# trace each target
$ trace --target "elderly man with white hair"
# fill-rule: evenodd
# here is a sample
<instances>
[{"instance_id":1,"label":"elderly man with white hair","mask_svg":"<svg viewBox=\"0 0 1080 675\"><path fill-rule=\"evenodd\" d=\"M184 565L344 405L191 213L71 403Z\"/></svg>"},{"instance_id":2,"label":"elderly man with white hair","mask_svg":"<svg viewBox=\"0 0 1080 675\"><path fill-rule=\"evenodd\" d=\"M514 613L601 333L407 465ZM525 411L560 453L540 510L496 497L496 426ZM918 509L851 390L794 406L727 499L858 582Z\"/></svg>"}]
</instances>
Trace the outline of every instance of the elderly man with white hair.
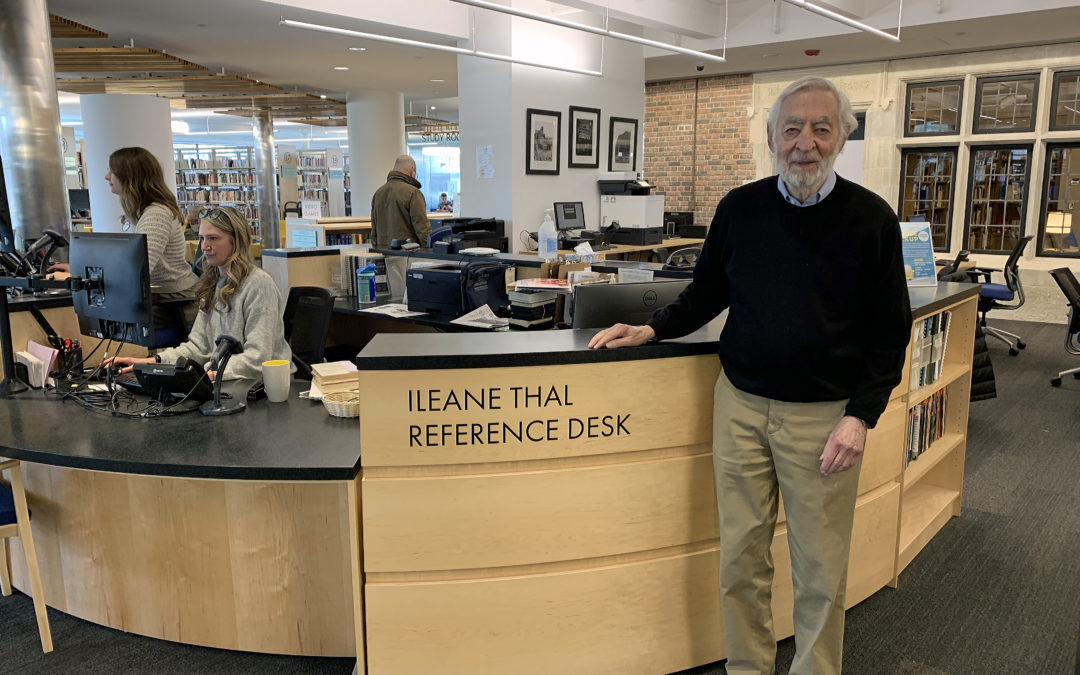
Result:
<instances>
[{"instance_id":1,"label":"elderly man with white hair","mask_svg":"<svg viewBox=\"0 0 1080 675\"><path fill-rule=\"evenodd\" d=\"M646 326L615 325L598 333L589 344L594 348L624 347L689 334L728 308L729 314L718 343L722 372L715 387L713 456L721 535L720 584L729 675L773 672L776 652L771 609L773 566L770 550L778 514L778 494L783 496L792 566L796 652L791 673L841 673L846 578L859 471L867 430L875 425L901 375L912 324L897 216L882 198L835 173L833 163L856 124L848 98L829 80L809 76L787 86L769 111L767 140L779 174L733 189L719 203L689 287L671 304L657 311Z\"/></svg>"},{"instance_id":2,"label":"elderly man with white hair","mask_svg":"<svg viewBox=\"0 0 1080 675\"><path fill-rule=\"evenodd\" d=\"M394 168L387 174L387 182L377 190L372 197L371 214L372 221L371 242L375 246L389 247L394 239L403 241L409 239L421 246L426 246L430 229L425 200L420 190L421 184L416 179L416 163L409 155L402 155L396 158Z\"/></svg>"}]
</instances>

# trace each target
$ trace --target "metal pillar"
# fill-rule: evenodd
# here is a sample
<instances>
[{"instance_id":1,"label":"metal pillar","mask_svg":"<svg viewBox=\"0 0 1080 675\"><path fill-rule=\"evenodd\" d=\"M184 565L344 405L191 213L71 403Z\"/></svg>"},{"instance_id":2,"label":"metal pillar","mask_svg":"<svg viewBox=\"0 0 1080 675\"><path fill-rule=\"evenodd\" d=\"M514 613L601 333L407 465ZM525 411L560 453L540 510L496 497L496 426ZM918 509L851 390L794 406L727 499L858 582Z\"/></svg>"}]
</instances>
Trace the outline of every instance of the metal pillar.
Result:
<instances>
[{"instance_id":1,"label":"metal pillar","mask_svg":"<svg viewBox=\"0 0 1080 675\"><path fill-rule=\"evenodd\" d=\"M262 248L280 248L279 211L275 178L275 169L273 139L273 120L268 110L257 111L253 118L253 129L255 137L254 155L257 197L259 206L259 218Z\"/></svg>"},{"instance_id":2,"label":"metal pillar","mask_svg":"<svg viewBox=\"0 0 1080 675\"><path fill-rule=\"evenodd\" d=\"M3 169L16 247L22 249L38 238L46 228L66 233L70 228L70 217L60 138L60 125L48 15L45 0L0 0L0 141L0 152L4 153Z\"/></svg>"}]
</instances>

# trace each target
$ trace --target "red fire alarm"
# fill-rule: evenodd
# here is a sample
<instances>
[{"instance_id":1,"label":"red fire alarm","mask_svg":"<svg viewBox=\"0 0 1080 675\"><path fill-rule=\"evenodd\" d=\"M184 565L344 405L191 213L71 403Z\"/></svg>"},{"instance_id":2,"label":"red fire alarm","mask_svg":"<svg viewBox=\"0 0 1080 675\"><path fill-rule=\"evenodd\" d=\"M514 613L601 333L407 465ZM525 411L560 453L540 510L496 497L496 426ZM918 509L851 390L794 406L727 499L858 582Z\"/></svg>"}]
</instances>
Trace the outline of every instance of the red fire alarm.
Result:
<instances>
[{"instance_id":1,"label":"red fire alarm","mask_svg":"<svg viewBox=\"0 0 1080 675\"><path fill-rule=\"evenodd\" d=\"M816 56L820 54L820 49L807 49L804 53L808 56L812 57Z\"/></svg>"}]
</instances>

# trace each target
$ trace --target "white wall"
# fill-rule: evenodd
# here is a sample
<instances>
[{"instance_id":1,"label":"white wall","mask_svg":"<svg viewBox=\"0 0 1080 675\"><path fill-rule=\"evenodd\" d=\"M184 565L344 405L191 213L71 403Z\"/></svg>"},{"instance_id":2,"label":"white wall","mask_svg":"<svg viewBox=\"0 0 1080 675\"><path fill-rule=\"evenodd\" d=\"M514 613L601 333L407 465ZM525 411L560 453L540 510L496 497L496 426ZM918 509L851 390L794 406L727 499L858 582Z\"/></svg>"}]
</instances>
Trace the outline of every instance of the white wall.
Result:
<instances>
[{"instance_id":1,"label":"white wall","mask_svg":"<svg viewBox=\"0 0 1080 675\"><path fill-rule=\"evenodd\" d=\"M637 170L641 170L644 122L644 61L641 47L597 36L518 18L483 16L478 12L479 49L566 66L603 71L603 78L525 66L486 62L470 57L459 57L459 102L461 133L462 215L498 216L507 220L511 251L532 248L521 243L526 233L538 229L546 210L556 201L583 201L587 223L594 230L599 223L598 171L607 171L608 129L610 116L639 119ZM526 110L530 108L561 112L559 176L525 175ZM599 169L568 168L569 106L600 108ZM490 145L494 149L495 180L481 180L476 177L476 147ZM573 15L568 20L588 22L586 15ZM613 24L612 28L629 32L632 27Z\"/></svg>"}]
</instances>

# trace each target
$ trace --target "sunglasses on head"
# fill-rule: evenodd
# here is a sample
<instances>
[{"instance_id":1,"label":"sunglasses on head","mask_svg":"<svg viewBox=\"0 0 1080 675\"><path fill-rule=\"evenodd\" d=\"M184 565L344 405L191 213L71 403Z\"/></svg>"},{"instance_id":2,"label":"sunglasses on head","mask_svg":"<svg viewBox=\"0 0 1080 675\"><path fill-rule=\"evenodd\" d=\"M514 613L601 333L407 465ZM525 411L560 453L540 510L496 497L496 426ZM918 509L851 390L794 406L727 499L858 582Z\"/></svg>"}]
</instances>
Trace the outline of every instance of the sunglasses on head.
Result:
<instances>
[{"instance_id":1,"label":"sunglasses on head","mask_svg":"<svg viewBox=\"0 0 1080 675\"><path fill-rule=\"evenodd\" d=\"M199 211L198 216L201 219L214 219L219 218L227 220L228 217L223 209L218 207L211 207Z\"/></svg>"}]
</instances>

